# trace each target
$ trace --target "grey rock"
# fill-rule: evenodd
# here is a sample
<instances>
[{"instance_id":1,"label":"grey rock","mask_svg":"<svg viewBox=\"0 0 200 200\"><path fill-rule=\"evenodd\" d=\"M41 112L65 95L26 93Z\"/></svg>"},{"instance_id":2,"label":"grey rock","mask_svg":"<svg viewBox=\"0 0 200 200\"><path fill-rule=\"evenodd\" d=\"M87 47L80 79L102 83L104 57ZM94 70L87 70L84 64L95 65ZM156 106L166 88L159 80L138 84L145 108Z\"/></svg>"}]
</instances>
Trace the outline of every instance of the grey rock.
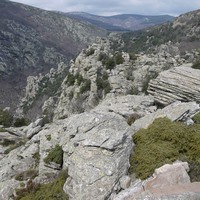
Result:
<instances>
[{"instance_id":1,"label":"grey rock","mask_svg":"<svg viewBox=\"0 0 200 200\"><path fill-rule=\"evenodd\" d=\"M143 199L152 200L173 200L178 199L182 200L191 199L195 199L193 200L199 199L200 195L200 183L198 182L194 183L190 183L190 180L187 172L189 168L187 163L180 162L176 162L171 165L165 165L155 170L155 172L152 177L144 181L138 181L131 186L130 188L126 189L115 196L113 200L145 200Z\"/></svg>"},{"instance_id":2,"label":"grey rock","mask_svg":"<svg viewBox=\"0 0 200 200\"><path fill-rule=\"evenodd\" d=\"M3 200L10 200L14 198L12 198L13 196L13 192L16 188L20 186L19 182L13 179L9 180L8 180L4 182L0 182L0 199Z\"/></svg>"},{"instance_id":3,"label":"grey rock","mask_svg":"<svg viewBox=\"0 0 200 200\"><path fill-rule=\"evenodd\" d=\"M196 69L193 69L189 67L185 67L183 64L183 66L177 67L174 68L160 73L158 77L155 79L150 81L148 89L148 93L152 95L153 95L154 99L159 103L166 106L167 105L178 100L179 101L193 101L200 102L200 70Z\"/></svg>"},{"instance_id":4,"label":"grey rock","mask_svg":"<svg viewBox=\"0 0 200 200\"><path fill-rule=\"evenodd\" d=\"M68 156L68 169L69 177L63 189L69 194L70 199L105 199L112 193L120 178L126 174L129 167L129 157L132 150L133 144L129 134L130 129L128 129L126 121L121 117L113 113L108 113L100 114L96 112L87 113L78 115L78 121L77 116L73 116L68 119L68 123L65 124L67 128L66 133L73 136L68 144L64 145L63 149Z\"/></svg>"},{"instance_id":5,"label":"grey rock","mask_svg":"<svg viewBox=\"0 0 200 200\"><path fill-rule=\"evenodd\" d=\"M147 128L156 118L165 117L166 117L173 121L180 120L188 119L189 116L189 118L200 110L200 105L194 102L183 103L178 101L169 105L162 109L157 110L155 113L148 114L141 118L137 120L136 120L134 124L132 124L132 127L134 131L135 132L142 128Z\"/></svg>"},{"instance_id":6,"label":"grey rock","mask_svg":"<svg viewBox=\"0 0 200 200\"><path fill-rule=\"evenodd\" d=\"M130 186L131 182L131 178L128 176L124 176L122 177L121 177L119 181L120 183L120 185L122 189L126 189Z\"/></svg>"},{"instance_id":7,"label":"grey rock","mask_svg":"<svg viewBox=\"0 0 200 200\"><path fill-rule=\"evenodd\" d=\"M109 112L113 112L117 114L122 116L127 117L134 113L136 113L140 115L141 116L143 116L156 110L156 107L152 104L154 104L154 100L153 97L149 96L139 95L125 95L127 96L121 95L123 96L108 95L99 105L94 108L94 110L99 112L100 113Z\"/></svg>"}]
</instances>

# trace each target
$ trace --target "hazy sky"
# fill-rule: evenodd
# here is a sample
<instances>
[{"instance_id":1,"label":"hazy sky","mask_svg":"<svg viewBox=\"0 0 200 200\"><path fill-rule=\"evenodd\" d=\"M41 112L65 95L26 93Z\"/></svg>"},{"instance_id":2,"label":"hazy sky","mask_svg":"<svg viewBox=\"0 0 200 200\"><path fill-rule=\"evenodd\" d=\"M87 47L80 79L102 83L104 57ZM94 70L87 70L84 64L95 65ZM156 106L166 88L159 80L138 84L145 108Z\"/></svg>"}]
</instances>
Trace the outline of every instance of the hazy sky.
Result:
<instances>
[{"instance_id":1,"label":"hazy sky","mask_svg":"<svg viewBox=\"0 0 200 200\"><path fill-rule=\"evenodd\" d=\"M156 15L163 14L178 15L193 10L200 9L200 0L13 0L13 1L22 3L49 10L56 10L66 12L77 11L81 11L99 15L112 15L125 13L134 14L143 14Z\"/></svg>"}]
</instances>

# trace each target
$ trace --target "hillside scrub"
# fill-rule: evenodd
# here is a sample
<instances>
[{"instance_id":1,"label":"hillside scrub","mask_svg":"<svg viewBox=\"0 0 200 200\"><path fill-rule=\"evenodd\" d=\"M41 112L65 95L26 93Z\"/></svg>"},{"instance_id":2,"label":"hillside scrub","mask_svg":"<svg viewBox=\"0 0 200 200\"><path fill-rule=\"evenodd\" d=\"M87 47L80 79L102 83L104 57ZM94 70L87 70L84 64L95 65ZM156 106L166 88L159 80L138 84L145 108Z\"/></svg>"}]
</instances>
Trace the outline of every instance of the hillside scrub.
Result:
<instances>
[{"instance_id":1,"label":"hillside scrub","mask_svg":"<svg viewBox=\"0 0 200 200\"><path fill-rule=\"evenodd\" d=\"M199 69L200 71L200 60L198 60L194 62L192 66L192 68L197 69Z\"/></svg>"},{"instance_id":2,"label":"hillside scrub","mask_svg":"<svg viewBox=\"0 0 200 200\"><path fill-rule=\"evenodd\" d=\"M187 161L190 166L190 176L192 181L200 180L200 170L195 170L200 168L200 124L196 124L189 126L179 122L172 122L166 118L159 118L154 121L147 129L140 129L137 133L133 135L133 140L136 146L135 151L131 157L130 160L131 165L130 169L130 173L135 173L137 178L145 179L152 175L155 169L160 167L165 164L173 162L177 160Z\"/></svg>"},{"instance_id":3,"label":"hillside scrub","mask_svg":"<svg viewBox=\"0 0 200 200\"><path fill-rule=\"evenodd\" d=\"M59 175L53 182L46 184L37 184L32 181L33 180L29 180L25 188L21 188L16 190L16 193L17 197L15 197L15 200L56 200L56 199L63 200L68 200L68 197L63 190L63 186L68 176L68 174L66 170L63 170Z\"/></svg>"},{"instance_id":4,"label":"hillside scrub","mask_svg":"<svg viewBox=\"0 0 200 200\"><path fill-rule=\"evenodd\" d=\"M52 162L53 162L60 165L61 167L63 163L63 151L61 146L57 145L55 147L50 150L47 156L44 160L45 163L50 164Z\"/></svg>"}]
</instances>

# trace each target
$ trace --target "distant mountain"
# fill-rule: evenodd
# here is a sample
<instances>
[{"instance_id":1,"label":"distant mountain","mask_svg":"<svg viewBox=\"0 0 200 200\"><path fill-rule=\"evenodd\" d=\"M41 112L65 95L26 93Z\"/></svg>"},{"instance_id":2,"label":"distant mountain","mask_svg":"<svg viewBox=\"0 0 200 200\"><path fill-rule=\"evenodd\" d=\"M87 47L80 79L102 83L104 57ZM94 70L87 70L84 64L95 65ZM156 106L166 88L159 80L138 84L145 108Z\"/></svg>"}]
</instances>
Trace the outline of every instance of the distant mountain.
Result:
<instances>
[{"instance_id":1,"label":"distant mountain","mask_svg":"<svg viewBox=\"0 0 200 200\"><path fill-rule=\"evenodd\" d=\"M176 42L181 52L190 51L193 49L199 49L200 47L200 10L196 10L196 11L189 12L181 15L173 20L175 21L170 22L160 25L148 28L144 30L141 30L122 34L122 38L124 42L124 45L123 50L131 52L138 52L143 51L143 52L147 51L153 47L166 43L170 41L175 44Z\"/></svg>"},{"instance_id":2,"label":"distant mountain","mask_svg":"<svg viewBox=\"0 0 200 200\"><path fill-rule=\"evenodd\" d=\"M146 15L126 14L117 15L113 16L101 16L93 15L88 13L80 12L71 12L67 13L63 13L67 16L83 21L88 22L98 27L103 28L110 31L128 31L126 30L132 31L139 30L147 27L152 26L159 24L161 24L168 21L172 21L174 18L173 16L165 15L152 16Z\"/></svg>"},{"instance_id":3,"label":"distant mountain","mask_svg":"<svg viewBox=\"0 0 200 200\"><path fill-rule=\"evenodd\" d=\"M90 43L93 42L96 36L104 36L108 33L103 29L99 29L93 26L62 15L58 13L48 11L25 5L4 0L0 0L0 87L0 107L9 106L12 108L16 106L16 102L26 84L27 75L37 75L40 73L46 73L51 67L56 68L61 61L66 63Z\"/></svg>"}]
</instances>

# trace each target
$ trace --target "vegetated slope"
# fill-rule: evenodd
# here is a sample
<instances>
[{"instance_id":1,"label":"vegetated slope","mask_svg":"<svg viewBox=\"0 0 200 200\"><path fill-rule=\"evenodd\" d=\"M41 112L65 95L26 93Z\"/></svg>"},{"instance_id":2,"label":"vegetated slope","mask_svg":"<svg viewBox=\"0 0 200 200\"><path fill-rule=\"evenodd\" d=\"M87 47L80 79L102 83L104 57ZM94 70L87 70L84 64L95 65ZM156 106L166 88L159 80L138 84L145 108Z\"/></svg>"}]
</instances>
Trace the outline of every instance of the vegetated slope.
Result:
<instances>
[{"instance_id":1,"label":"vegetated slope","mask_svg":"<svg viewBox=\"0 0 200 200\"><path fill-rule=\"evenodd\" d=\"M69 13L65 13L66 16L69 16L73 18L88 22L98 27L106 29L110 31L133 31L145 28L151 26L164 23L164 22L171 21L175 18L174 17L167 15L153 16L143 15L129 14L125 14L110 16L101 16L93 15L88 13L80 12L71 12Z\"/></svg>"},{"instance_id":2,"label":"vegetated slope","mask_svg":"<svg viewBox=\"0 0 200 200\"><path fill-rule=\"evenodd\" d=\"M190 51L191 49L198 48L200 47L200 10L196 10L179 16L172 22L170 22L150 28L147 29L134 32L125 33L121 36L125 44L124 46L126 51L131 51L135 52L142 51L147 51L149 48L157 46L165 43L170 41L173 43L178 43L181 51Z\"/></svg>"},{"instance_id":3,"label":"vegetated slope","mask_svg":"<svg viewBox=\"0 0 200 200\"><path fill-rule=\"evenodd\" d=\"M21 4L3 0L1 0L0 5L0 83L1 87L0 92L0 107L8 106L15 107L16 101L26 83L26 79L28 75L36 75L40 73L46 73L51 67L56 68L58 63L63 62L67 63L72 58L83 48L93 41L96 36L106 36L106 31L67 17L54 12L47 11Z\"/></svg>"}]
</instances>

